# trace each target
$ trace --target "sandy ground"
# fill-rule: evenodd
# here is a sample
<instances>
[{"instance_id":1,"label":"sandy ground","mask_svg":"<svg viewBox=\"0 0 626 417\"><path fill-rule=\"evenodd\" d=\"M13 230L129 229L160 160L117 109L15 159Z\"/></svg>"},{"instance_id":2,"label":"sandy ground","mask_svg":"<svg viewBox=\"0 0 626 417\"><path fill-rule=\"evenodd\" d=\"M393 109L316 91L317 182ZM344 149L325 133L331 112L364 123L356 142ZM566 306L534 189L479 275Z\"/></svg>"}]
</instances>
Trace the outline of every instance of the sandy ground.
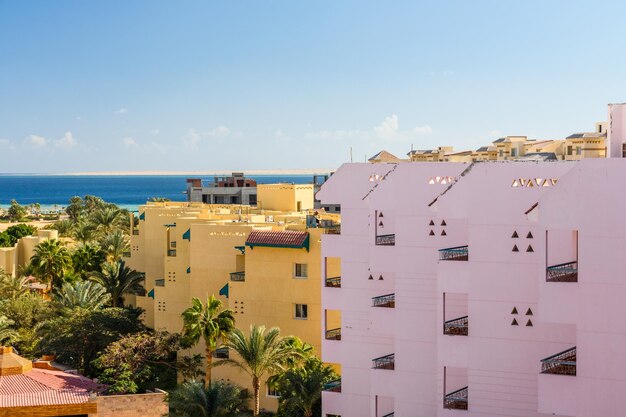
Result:
<instances>
[{"instance_id":1,"label":"sandy ground","mask_svg":"<svg viewBox=\"0 0 626 417\"><path fill-rule=\"evenodd\" d=\"M48 221L38 221L24 222L27 224L36 227L40 229L51 223L55 223L52 221L46 220ZM19 223L0 223L0 232L1 232L5 230L9 227L17 224Z\"/></svg>"}]
</instances>

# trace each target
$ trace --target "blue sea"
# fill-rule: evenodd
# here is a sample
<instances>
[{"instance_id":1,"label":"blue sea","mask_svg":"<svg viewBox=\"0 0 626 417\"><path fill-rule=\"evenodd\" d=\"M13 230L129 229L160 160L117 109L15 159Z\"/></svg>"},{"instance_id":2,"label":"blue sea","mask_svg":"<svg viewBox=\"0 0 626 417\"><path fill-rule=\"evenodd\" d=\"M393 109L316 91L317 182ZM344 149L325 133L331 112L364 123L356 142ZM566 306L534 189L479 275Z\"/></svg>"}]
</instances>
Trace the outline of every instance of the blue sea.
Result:
<instances>
[{"instance_id":1,"label":"blue sea","mask_svg":"<svg viewBox=\"0 0 626 417\"><path fill-rule=\"evenodd\" d=\"M136 210L137 206L143 204L152 197L163 197L175 201L186 201L186 179L192 176L174 175L160 176L88 176L26 175L0 175L0 207L6 208L12 199L23 205L37 203L41 204L43 210L58 210L67 205L70 198L76 196L94 195L102 198L108 202L114 203L130 210ZM279 182L300 184L311 183L313 179L313 175L262 175L254 176L246 176L254 179L260 184L278 183ZM214 176L193 176L195 178L202 178L204 183L211 183Z\"/></svg>"}]
</instances>

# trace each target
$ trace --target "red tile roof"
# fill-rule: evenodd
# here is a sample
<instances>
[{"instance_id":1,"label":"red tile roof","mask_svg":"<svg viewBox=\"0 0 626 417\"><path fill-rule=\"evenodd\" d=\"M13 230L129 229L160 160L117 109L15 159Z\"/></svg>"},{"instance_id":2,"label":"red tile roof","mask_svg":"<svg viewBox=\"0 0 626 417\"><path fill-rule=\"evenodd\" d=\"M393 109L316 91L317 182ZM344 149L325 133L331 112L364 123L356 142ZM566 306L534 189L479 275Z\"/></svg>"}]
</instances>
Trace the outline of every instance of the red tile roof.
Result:
<instances>
[{"instance_id":1,"label":"red tile roof","mask_svg":"<svg viewBox=\"0 0 626 417\"><path fill-rule=\"evenodd\" d=\"M250 247L259 246L281 247L296 248L308 248L308 232L302 231L282 231L260 230L253 230L248 237L245 244Z\"/></svg>"},{"instance_id":2,"label":"red tile roof","mask_svg":"<svg viewBox=\"0 0 626 417\"><path fill-rule=\"evenodd\" d=\"M89 401L90 392L100 392L104 390L104 386L82 376L70 374L64 372L39 369L33 369L23 374L0 376L0 408L9 407L20 407L84 403Z\"/></svg>"}]
</instances>

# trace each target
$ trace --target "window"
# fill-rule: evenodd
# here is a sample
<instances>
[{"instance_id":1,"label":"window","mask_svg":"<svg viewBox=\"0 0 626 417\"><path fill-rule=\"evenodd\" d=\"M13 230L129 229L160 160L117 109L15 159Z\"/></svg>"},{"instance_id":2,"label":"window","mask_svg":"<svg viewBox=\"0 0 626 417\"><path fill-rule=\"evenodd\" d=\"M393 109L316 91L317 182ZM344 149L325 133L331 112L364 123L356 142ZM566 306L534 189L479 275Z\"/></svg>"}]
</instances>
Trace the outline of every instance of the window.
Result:
<instances>
[{"instance_id":1,"label":"window","mask_svg":"<svg viewBox=\"0 0 626 417\"><path fill-rule=\"evenodd\" d=\"M267 396L270 397L280 397L280 393L277 388L269 385L267 385Z\"/></svg>"},{"instance_id":2,"label":"window","mask_svg":"<svg viewBox=\"0 0 626 417\"><path fill-rule=\"evenodd\" d=\"M567 155L572 155L572 148L573 150L572 146L568 146L567 149Z\"/></svg>"},{"instance_id":3,"label":"window","mask_svg":"<svg viewBox=\"0 0 626 417\"><path fill-rule=\"evenodd\" d=\"M308 317L308 308L307 304L295 304L295 318L298 319L307 319Z\"/></svg>"},{"instance_id":4,"label":"window","mask_svg":"<svg viewBox=\"0 0 626 417\"><path fill-rule=\"evenodd\" d=\"M576 155L581 155L582 153L582 148L580 147L576 147Z\"/></svg>"},{"instance_id":5,"label":"window","mask_svg":"<svg viewBox=\"0 0 626 417\"><path fill-rule=\"evenodd\" d=\"M294 273L294 278L307 278L308 276L308 265L306 264L301 264L297 263L295 264Z\"/></svg>"},{"instance_id":6,"label":"window","mask_svg":"<svg viewBox=\"0 0 626 417\"><path fill-rule=\"evenodd\" d=\"M517 155L517 150L516 148L512 148L511 151L511 155L512 157L516 157Z\"/></svg>"},{"instance_id":7,"label":"window","mask_svg":"<svg viewBox=\"0 0 626 417\"><path fill-rule=\"evenodd\" d=\"M503 154L504 152L501 148L499 151L499 156L502 157L503 157Z\"/></svg>"}]
</instances>

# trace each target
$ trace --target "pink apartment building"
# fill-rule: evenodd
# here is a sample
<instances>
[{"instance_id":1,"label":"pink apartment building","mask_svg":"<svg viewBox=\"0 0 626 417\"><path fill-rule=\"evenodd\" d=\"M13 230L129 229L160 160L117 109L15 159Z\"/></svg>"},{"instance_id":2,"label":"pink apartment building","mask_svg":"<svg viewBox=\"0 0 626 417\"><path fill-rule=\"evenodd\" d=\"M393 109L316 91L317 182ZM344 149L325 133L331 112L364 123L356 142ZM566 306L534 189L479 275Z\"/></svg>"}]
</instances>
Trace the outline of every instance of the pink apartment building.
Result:
<instances>
[{"instance_id":1,"label":"pink apartment building","mask_svg":"<svg viewBox=\"0 0 626 417\"><path fill-rule=\"evenodd\" d=\"M342 235L323 235L322 257L341 259L341 277L326 282L322 292L322 308L330 334L323 343L323 360L340 366L342 378L323 391L323 415L330 417L534 416L626 417L626 407L621 399L626 391L626 273L621 256L626 252L626 197L622 190L626 175L622 128L626 119L622 106L610 108L609 159L592 159L575 162L523 162L344 164L317 194L323 204L341 204Z\"/></svg>"}]
</instances>

